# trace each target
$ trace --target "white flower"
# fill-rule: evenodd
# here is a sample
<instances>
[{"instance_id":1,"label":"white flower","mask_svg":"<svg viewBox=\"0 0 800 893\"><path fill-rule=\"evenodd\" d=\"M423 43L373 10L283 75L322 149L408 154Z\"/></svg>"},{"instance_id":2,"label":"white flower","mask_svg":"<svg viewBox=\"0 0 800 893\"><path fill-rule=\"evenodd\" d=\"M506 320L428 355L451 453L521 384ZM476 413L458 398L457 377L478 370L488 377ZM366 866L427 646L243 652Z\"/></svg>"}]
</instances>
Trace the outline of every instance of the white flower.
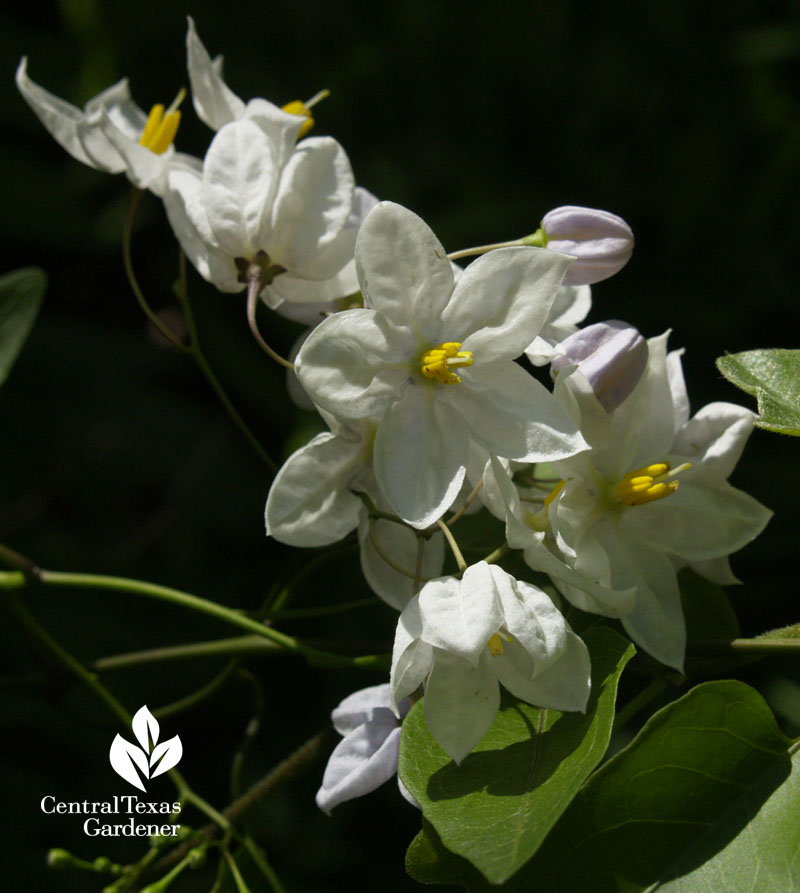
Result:
<instances>
[{"instance_id":1,"label":"white flower","mask_svg":"<svg viewBox=\"0 0 800 893\"><path fill-rule=\"evenodd\" d=\"M541 222L548 248L576 257L576 261L570 268L564 280L567 285L591 284L610 277L620 270L630 260L634 243L632 230L623 219L607 211L574 206L563 206L548 212Z\"/></svg>"},{"instance_id":2,"label":"white flower","mask_svg":"<svg viewBox=\"0 0 800 893\"><path fill-rule=\"evenodd\" d=\"M179 99L168 109L156 104L148 115L131 99L127 79L123 79L91 99L82 110L55 96L31 81L27 74L27 59L23 56L16 73L16 83L22 95L50 133L69 154L82 163L102 172L113 173L125 172L134 185L161 195L167 171L174 165L191 168L199 166L199 161L186 155L177 155L172 144L180 121Z\"/></svg>"},{"instance_id":3,"label":"white flower","mask_svg":"<svg viewBox=\"0 0 800 893\"><path fill-rule=\"evenodd\" d=\"M343 737L330 756L316 800L318 807L327 813L341 803L369 793L397 774L401 721L411 707L407 699L398 705L399 718L390 707L390 688L387 683L358 691L344 699L332 713L331 717L335 728ZM413 805L418 806L417 802L397 777L401 794Z\"/></svg>"},{"instance_id":4,"label":"white flower","mask_svg":"<svg viewBox=\"0 0 800 893\"><path fill-rule=\"evenodd\" d=\"M176 170L169 172L164 199L170 222L189 259L204 278L224 292L238 292L247 287L254 273L260 290L272 290L271 304L294 300L311 301L333 296L316 290L316 283L337 275L352 260L353 238L347 224L353 205L354 182L350 165L342 147L330 137L310 138L295 146L297 126L274 126L275 119L254 114L223 126L214 137L203 163L202 171Z\"/></svg>"},{"instance_id":5,"label":"white flower","mask_svg":"<svg viewBox=\"0 0 800 893\"><path fill-rule=\"evenodd\" d=\"M444 543L441 532L421 541L406 525L391 520L371 518L365 504L354 491L365 492L380 511L389 511L389 506L381 499L372 472L372 450L376 426L370 419L346 423L322 413L332 431L319 434L289 457L278 473L270 489L265 512L267 534L285 544L302 547L318 547L333 544L358 527L361 567L368 584L378 596L395 609L402 610L413 594L418 548L422 549L420 572L423 580L440 575L444 561Z\"/></svg>"},{"instance_id":6,"label":"white flower","mask_svg":"<svg viewBox=\"0 0 800 893\"><path fill-rule=\"evenodd\" d=\"M607 412L580 371L558 377L555 394L580 418L581 430L592 449L580 455L552 464L556 472L565 482L549 504L548 520L564 561L577 571L615 590L635 590L634 605L620 620L633 640L662 662L682 670L686 633L676 576L678 568L688 565L720 582L734 582L726 557L753 539L764 527L772 514L751 497L726 482L740 456L753 425L753 414L747 409L727 403L710 403L690 419L678 352L666 355L667 334L649 340L649 367L630 396L611 413ZM554 577L561 591L579 607L587 607L584 593Z\"/></svg>"},{"instance_id":7,"label":"white flower","mask_svg":"<svg viewBox=\"0 0 800 893\"><path fill-rule=\"evenodd\" d=\"M567 711L585 710L590 690L590 659L584 643L571 630L548 596L535 586L516 580L500 568L481 562L465 570L461 581L449 576L427 583L400 615L394 645L391 676L392 697L395 704L424 684L424 704L426 723L439 744L456 762L460 762L481 739L491 725L500 703L500 682L514 696L537 706Z\"/></svg>"},{"instance_id":8,"label":"white flower","mask_svg":"<svg viewBox=\"0 0 800 893\"><path fill-rule=\"evenodd\" d=\"M300 382L318 406L344 418L376 417L379 421L374 450L375 473L379 486L398 515L417 528L427 527L453 502L463 483L470 438L492 451L508 457L533 461L571 455L584 447L580 433L546 389L514 362L544 324L569 260L555 253L529 247L493 250L470 265L456 283L446 253L428 226L411 211L384 201L369 213L356 242L356 264L366 309L340 312L319 325L301 348L295 364Z\"/></svg>"}]
</instances>

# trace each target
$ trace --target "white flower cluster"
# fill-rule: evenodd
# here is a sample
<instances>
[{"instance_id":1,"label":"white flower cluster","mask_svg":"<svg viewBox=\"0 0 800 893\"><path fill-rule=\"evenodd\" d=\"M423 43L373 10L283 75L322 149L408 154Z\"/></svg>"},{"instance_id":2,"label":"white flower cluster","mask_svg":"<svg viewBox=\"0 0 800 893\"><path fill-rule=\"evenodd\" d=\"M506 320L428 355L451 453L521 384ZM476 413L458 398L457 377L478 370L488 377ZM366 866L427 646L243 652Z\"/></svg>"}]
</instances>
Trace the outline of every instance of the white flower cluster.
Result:
<instances>
[{"instance_id":1,"label":"white flower cluster","mask_svg":"<svg viewBox=\"0 0 800 893\"><path fill-rule=\"evenodd\" d=\"M564 711L585 710L592 680L588 652L548 595L530 583L513 578L489 559L466 567L452 534L458 516L484 507L505 522L508 547L521 550L530 569L548 575L567 601L581 610L618 619L636 644L670 667L682 669L686 634L676 576L684 565L719 583L735 582L726 557L758 535L770 512L727 482L752 427L753 414L733 404L713 403L690 417L679 351L667 352L667 334L646 340L633 327L615 320L579 328L591 306L590 284L615 274L630 258L634 237L624 220L608 212L569 206L547 213L538 232L513 244L457 253L482 255L461 271L427 224L409 210L356 188L347 155L331 137L307 137L313 102L278 107L260 97L245 103L229 89L190 23L187 38L189 76L196 113L215 133L203 160L173 151L180 111L157 106L145 117L121 81L78 110L29 81L24 58L17 71L18 88L51 133L73 157L102 171L126 173L133 183L161 197L175 234L198 273L224 293L243 291L309 326L293 364L305 398L320 411L329 428L287 459L271 486L266 507L267 532L282 542L303 548L330 545L357 529L364 575L377 595L399 612L390 683L350 695L334 713L336 728L345 736L330 761L317 802L326 810L383 782L396 770L399 718L421 691L430 731L453 760L462 761L489 729L499 705L499 685L530 704ZM550 366L555 388L547 389L519 359ZM460 567L457 575L442 576L448 543Z\"/></svg>"}]
</instances>

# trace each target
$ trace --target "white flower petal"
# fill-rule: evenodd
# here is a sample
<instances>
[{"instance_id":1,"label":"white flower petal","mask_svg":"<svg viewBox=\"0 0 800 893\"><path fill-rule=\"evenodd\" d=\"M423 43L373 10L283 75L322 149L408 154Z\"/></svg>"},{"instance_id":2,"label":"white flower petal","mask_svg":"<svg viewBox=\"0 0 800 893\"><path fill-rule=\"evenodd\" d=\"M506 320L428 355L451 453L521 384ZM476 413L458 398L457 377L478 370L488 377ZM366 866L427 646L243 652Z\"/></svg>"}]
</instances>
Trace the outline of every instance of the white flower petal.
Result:
<instances>
[{"instance_id":1,"label":"white flower petal","mask_svg":"<svg viewBox=\"0 0 800 893\"><path fill-rule=\"evenodd\" d=\"M536 662L536 675L561 655L566 647L567 626L563 616L546 594L536 586L522 581L518 581L497 567L492 567L492 574L498 589L505 618L505 626L508 631Z\"/></svg>"},{"instance_id":2,"label":"white flower petal","mask_svg":"<svg viewBox=\"0 0 800 893\"><path fill-rule=\"evenodd\" d=\"M351 310L338 313L322 322L309 336L299 353L294 367L303 387L315 402L331 413L347 418L381 417L391 401L399 399L409 375L407 358L410 348L406 334L391 327L380 315L371 310Z\"/></svg>"},{"instance_id":3,"label":"white flower petal","mask_svg":"<svg viewBox=\"0 0 800 893\"><path fill-rule=\"evenodd\" d=\"M501 683L516 697L536 706L563 711L585 711L591 689L591 668L588 650L582 640L568 629L564 647L557 659L550 663L533 677L529 675L529 664L526 653L518 643L513 642L506 645L504 653L493 659L493 667Z\"/></svg>"},{"instance_id":4,"label":"white flower petal","mask_svg":"<svg viewBox=\"0 0 800 893\"><path fill-rule=\"evenodd\" d=\"M351 694L344 698L331 713L331 721L338 732L344 737L364 723L372 720L384 710L391 714L392 718L397 719L391 711L390 686L387 682L362 689Z\"/></svg>"},{"instance_id":5,"label":"white flower petal","mask_svg":"<svg viewBox=\"0 0 800 893\"><path fill-rule=\"evenodd\" d=\"M242 117L245 109L245 103L227 87L220 73L221 64L214 64L196 32L192 17L188 17L188 28L186 37L188 70L190 81L194 108L201 121L214 130L219 130L226 124Z\"/></svg>"},{"instance_id":6,"label":"white flower petal","mask_svg":"<svg viewBox=\"0 0 800 893\"><path fill-rule=\"evenodd\" d=\"M214 247L214 237L205 214L202 192L202 177L190 167L172 167L167 173L166 186L163 198L169 222L187 257L203 278L224 292L233 293L243 290L246 286L238 280L238 272L232 258Z\"/></svg>"},{"instance_id":7,"label":"white flower petal","mask_svg":"<svg viewBox=\"0 0 800 893\"><path fill-rule=\"evenodd\" d=\"M620 563L626 563L625 574L635 574L638 579L636 600L633 610L622 618L623 626L636 644L640 646L659 661L682 672L686 643L686 629L674 567L664 555L642 545L639 549L631 549L612 556L616 569Z\"/></svg>"},{"instance_id":8,"label":"white flower petal","mask_svg":"<svg viewBox=\"0 0 800 893\"><path fill-rule=\"evenodd\" d=\"M16 72L16 84L23 97L52 136L75 159L88 166L95 167L95 162L87 154L78 136L78 124L85 119L85 114L75 106L57 97L33 82L27 75L27 57L22 57ZM117 173L125 168L121 163L108 172ZM127 80L119 82L118 87L123 85L127 90Z\"/></svg>"},{"instance_id":9,"label":"white flower petal","mask_svg":"<svg viewBox=\"0 0 800 893\"><path fill-rule=\"evenodd\" d=\"M305 139L292 154L281 173L278 191L272 211L271 234L267 247L270 257L291 272L322 280L335 274L348 259L349 243L345 241L343 251L327 254L327 267L321 263L320 256L332 244L344 227L352 208L354 181L349 161L341 146L329 136Z\"/></svg>"},{"instance_id":10,"label":"white flower petal","mask_svg":"<svg viewBox=\"0 0 800 893\"><path fill-rule=\"evenodd\" d=\"M465 476L468 447L467 429L462 420L445 406L444 401L436 399L432 387L419 384L412 378L399 400L389 407L379 425L374 447L375 475L382 492L399 516L416 528L425 528L442 515L457 497Z\"/></svg>"},{"instance_id":11,"label":"white flower petal","mask_svg":"<svg viewBox=\"0 0 800 893\"><path fill-rule=\"evenodd\" d=\"M676 433L670 452L676 453L695 464L701 464L704 475L709 473L724 478L729 476L740 458L753 427L755 416L750 410L735 404L716 402L705 406Z\"/></svg>"},{"instance_id":12,"label":"white flower petal","mask_svg":"<svg viewBox=\"0 0 800 893\"><path fill-rule=\"evenodd\" d=\"M539 366L548 363L554 355L554 346L579 329L576 324L584 320L591 308L591 289L590 285L572 286L562 285L558 290L546 322L539 334L524 352L533 365Z\"/></svg>"},{"instance_id":13,"label":"white flower petal","mask_svg":"<svg viewBox=\"0 0 800 893\"><path fill-rule=\"evenodd\" d=\"M370 793L397 773L400 732L397 719L387 710L386 720L366 723L349 734L339 743L330 756L323 778L322 785L316 796L316 804L327 813L342 802Z\"/></svg>"},{"instance_id":14,"label":"white flower petal","mask_svg":"<svg viewBox=\"0 0 800 893\"><path fill-rule=\"evenodd\" d=\"M676 431L688 421L690 413L690 404L683 374L682 364L683 348L667 353L667 374L675 412L675 425Z\"/></svg>"},{"instance_id":15,"label":"white flower petal","mask_svg":"<svg viewBox=\"0 0 800 893\"><path fill-rule=\"evenodd\" d=\"M488 565L484 562L466 568L461 581L451 576L428 582L419 593L419 605L422 622L422 638L433 646L456 655L477 666L479 658L486 649L489 638L500 628L504 620L503 610L497 594L496 583Z\"/></svg>"},{"instance_id":16,"label":"white flower petal","mask_svg":"<svg viewBox=\"0 0 800 893\"><path fill-rule=\"evenodd\" d=\"M269 231L269 215L276 189L278 172L273 144L257 125L245 118L226 125L216 134L207 152L204 165L202 197L208 222L219 247L233 258L242 257L249 260L264 247Z\"/></svg>"},{"instance_id":17,"label":"white flower petal","mask_svg":"<svg viewBox=\"0 0 800 893\"><path fill-rule=\"evenodd\" d=\"M679 475L680 487L667 497L641 506L632 507L623 513L620 526L621 534L630 540L641 539L657 550L670 552L687 561L702 561L731 554L750 542L764 529L772 513L751 496L733 487L724 480L704 479L700 473L693 474L694 468Z\"/></svg>"},{"instance_id":18,"label":"white flower petal","mask_svg":"<svg viewBox=\"0 0 800 893\"><path fill-rule=\"evenodd\" d=\"M453 338L440 338L442 312L453 290L453 273L445 251L432 231L421 218L399 205L389 202L381 202L369 213L360 230L356 245L356 264L362 291L367 305L380 311L397 325L413 327L420 341L434 345L444 340L458 340Z\"/></svg>"},{"instance_id":19,"label":"white flower petal","mask_svg":"<svg viewBox=\"0 0 800 893\"><path fill-rule=\"evenodd\" d=\"M288 545L311 547L329 545L343 538L357 526L361 504L361 500L347 489L350 480L369 460L369 444L328 433L321 433L287 459L273 482L267 499L265 515L267 534Z\"/></svg>"},{"instance_id":20,"label":"white flower petal","mask_svg":"<svg viewBox=\"0 0 800 893\"><path fill-rule=\"evenodd\" d=\"M499 683L489 664L490 655L487 651L477 667L462 658L436 650L433 667L425 687L424 709L426 722L430 731L440 746L456 763L460 763L480 741L491 726L500 704Z\"/></svg>"},{"instance_id":21,"label":"white flower petal","mask_svg":"<svg viewBox=\"0 0 800 893\"><path fill-rule=\"evenodd\" d=\"M504 457L531 462L551 461L573 455L587 447L576 425L547 389L515 363L502 360L487 366L466 368L460 383L448 387L443 396L467 424L474 439L488 450Z\"/></svg>"},{"instance_id":22,"label":"white flower petal","mask_svg":"<svg viewBox=\"0 0 800 893\"><path fill-rule=\"evenodd\" d=\"M523 247L494 250L477 259L461 275L450 300L442 313L442 341L462 342L463 349L474 352L476 366L499 359L512 359L520 356L545 324L569 262L563 255L543 249Z\"/></svg>"},{"instance_id":23,"label":"white flower petal","mask_svg":"<svg viewBox=\"0 0 800 893\"><path fill-rule=\"evenodd\" d=\"M422 626L418 598L414 597L403 610L399 617L394 640L390 681L392 705L398 715L400 702L405 698L413 694L427 676L431 668L433 659L433 649L429 644L421 640Z\"/></svg>"}]
</instances>

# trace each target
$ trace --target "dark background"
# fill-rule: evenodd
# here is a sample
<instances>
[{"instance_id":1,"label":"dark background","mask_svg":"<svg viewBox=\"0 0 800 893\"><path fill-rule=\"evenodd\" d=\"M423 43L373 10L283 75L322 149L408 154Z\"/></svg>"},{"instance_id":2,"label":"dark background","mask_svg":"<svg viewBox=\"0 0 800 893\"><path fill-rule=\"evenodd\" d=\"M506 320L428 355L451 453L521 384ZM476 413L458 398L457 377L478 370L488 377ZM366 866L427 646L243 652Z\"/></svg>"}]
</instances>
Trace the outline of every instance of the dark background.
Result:
<instances>
[{"instance_id":1,"label":"dark background","mask_svg":"<svg viewBox=\"0 0 800 893\"><path fill-rule=\"evenodd\" d=\"M78 106L124 74L144 109L186 87L184 36L187 11L212 55L224 51L227 83L242 97L264 96L280 104L329 87L333 95L318 108L316 133L335 135L348 152L360 185L413 209L429 222L449 250L516 237L534 230L545 211L566 203L614 210L632 225L638 242L632 261L618 277L595 287L591 321L623 317L649 336L672 327L672 347L686 346L685 371L694 409L712 400L751 401L719 377L713 360L724 352L771 346L798 347L797 246L800 239L800 15L796 2L665 3L521 2L465 3L229 2L109 4L64 0L5 8L0 18L3 201L0 205L1 270L37 264L49 272L50 288L37 326L0 398L0 540L49 568L117 574L162 582L239 608L254 609L295 553L266 540L261 519L270 477L227 421L192 363L157 345L133 300L120 263L120 235L129 193L127 181L82 168L52 141L13 87L13 69L26 52L31 79ZM38 655L9 613L2 612L0 675L4 883L11 889L95 890L100 877L46 872L43 855L53 846L130 861L141 852L137 843L89 841L74 820L40 815L39 799L103 799L128 791L111 772L105 752L117 728L94 699ZM402 854L420 822L390 786L325 818L312 803L323 763L270 799L257 818L258 837L289 890L410 890ZM733 560L744 585L730 592L746 634L798 620L795 578L798 445L794 440L756 431L733 481L777 512L765 535ZM287 455L317 424L287 400L282 372L261 355L246 331L242 296L220 295L190 273L203 345L237 404L273 456ZM81 659L233 634L234 630L134 596L60 591L25 596L38 619ZM312 669L291 656L249 661L263 691L265 719L245 762L245 781L252 782L326 724L330 708L353 689L385 681L375 674ZM163 721L164 736L180 733L186 750L181 769L198 791L219 807L228 802L228 766L254 707L253 686L235 677L221 692L191 711ZM208 683L224 662L209 660L108 674L105 681L132 711L145 701L153 710ZM159 202L147 196L138 219L133 258L145 289L157 308L169 307L178 254ZM389 650L395 615L379 604L333 621L286 624L288 633L350 643L354 651ZM293 604L301 607L368 596L352 552L308 580ZM185 102L178 148L202 155L210 136ZM285 353L299 330L272 319L269 337ZM173 890L208 890L206 875L182 877ZM771 684L789 664L772 663L761 680ZM162 778L152 797L172 800L172 785Z\"/></svg>"}]
</instances>

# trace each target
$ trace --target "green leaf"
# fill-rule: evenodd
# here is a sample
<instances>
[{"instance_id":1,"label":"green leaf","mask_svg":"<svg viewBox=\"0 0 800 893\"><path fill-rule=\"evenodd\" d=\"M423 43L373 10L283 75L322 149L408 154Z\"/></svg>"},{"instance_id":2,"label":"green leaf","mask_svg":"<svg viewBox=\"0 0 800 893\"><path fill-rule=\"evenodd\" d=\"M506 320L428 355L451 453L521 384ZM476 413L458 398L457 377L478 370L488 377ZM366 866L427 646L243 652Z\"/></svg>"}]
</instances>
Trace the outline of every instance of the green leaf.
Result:
<instances>
[{"instance_id":1,"label":"green leaf","mask_svg":"<svg viewBox=\"0 0 800 893\"><path fill-rule=\"evenodd\" d=\"M423 818L422 829L410 844L406 854L406 869L413 879L424 884L460 884L472 891L488 891L492 889L482 876L468 860L454 854L445 847L432 825Z\"/></svg>"},{"instance_id":2,"label":"green leaf","mask_svg":"<svg viewBox=\"0 0 800 893\"><path fill-rule=\"evenodd\" d=\"M421 702L405 718L401 739L399 769L402 780L421 805L425 818L434 826L446 848L470 860L492 884L506 880L532 856L592 770L602 758L608 746L614 714L617 683L623 668L636 651L631 644L613 631L603 627L590 630L584 638L591 654L593 690L586 714L542 710L509 698L502 706L490 731L459 767L438 746L426 726Z\"/></svg>"},{"instance_id":3,"label":"green leaf","mask_svg":"<svg viewBox=\"0 0 800 893\"><path fill-rule=\"evenodd\" d=\"M47 283L46 273L38 268L31 267L17 270L0 277L0 385L5 381L32 328L43 298Z\"/></svg>"},{"instance_id":4,"label":"green leaf","mask_svg":"<svg viewBox=\"0 0 800 893\"><path fill-rule=\"evenodd\" d=\"M800 436L800 350L774 349L762 349L727 355L717 359L717 368L732 383L757 398L760 416L755 423L763 428L780 433Z\"/></svg>"},{"instance_id":5,"label":"green leaf","mask_svg":"<svg viewBox=\"0 0 800 893\"><path fill-rule=\"evenodd\" d=\"M528 891L535 879L537 891L591 890L595 893L653 890L679 875L685 876L667 887L673 890L798 890L797 846L800 841L799 807L797 774L791 777L790 742L778 728L766 703L754 689L737 681L706 682L652 716L632 743L600 769L576 796L539 853L508 886L509 890ZM757 822L759 854L754 856L750 834ZM700 878L698 884L682 885L690 871ZM766 873L755 879L757 866Z\"/></svg>"}]
</instances>

